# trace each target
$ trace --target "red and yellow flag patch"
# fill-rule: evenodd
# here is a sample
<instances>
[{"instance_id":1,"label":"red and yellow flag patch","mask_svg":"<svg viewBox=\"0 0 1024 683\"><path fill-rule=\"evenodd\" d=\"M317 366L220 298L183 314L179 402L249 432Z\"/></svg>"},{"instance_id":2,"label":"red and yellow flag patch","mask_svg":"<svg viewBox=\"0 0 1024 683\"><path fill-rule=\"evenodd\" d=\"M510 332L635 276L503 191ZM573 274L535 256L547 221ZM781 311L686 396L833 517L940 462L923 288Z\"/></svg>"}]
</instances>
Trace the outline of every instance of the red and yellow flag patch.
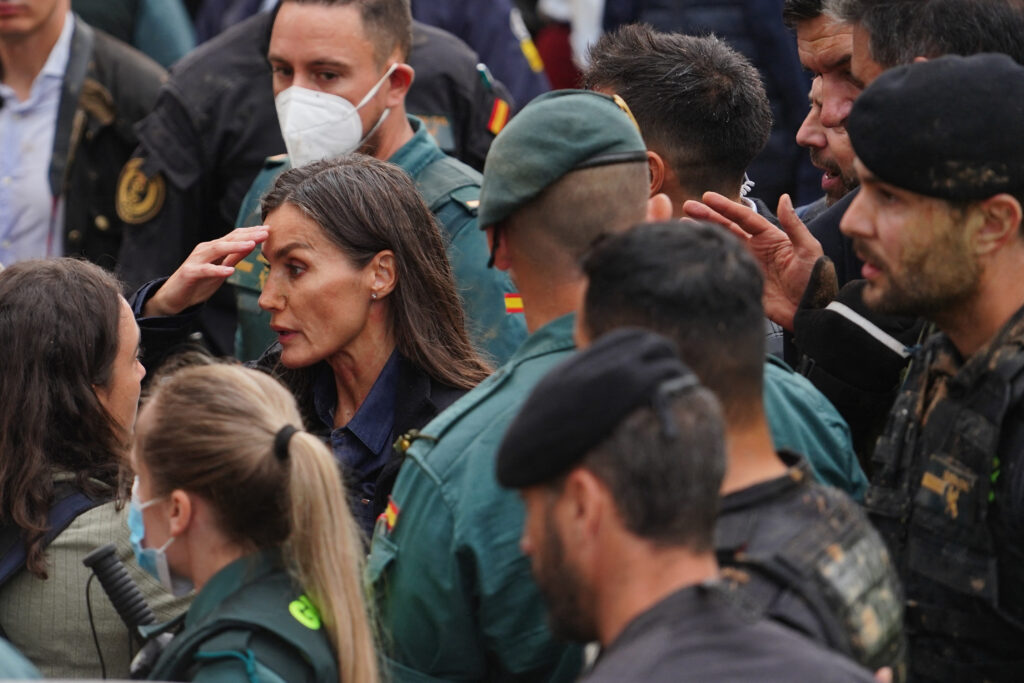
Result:
<instances>
[{"instance_id":1,"label":"red and yellow flag patch","mask_svg":"<svg viewBox=\"0 0 1024 683\"><path fill-rule=\"evenodd\" d=\"M488 124L488 129L492 134L497 135L503 129L507 122L509 117L509 104L504 100L500 98L495 98Z\"/></svg>"},{"instance_id":2,"label":"red and yellow flag patch","mask_svg":"<svg viewBox=\"0 0 1024 683\"><path fill-rule=\"evenodd\" d=\"M389 501L385 511L380 514L377 521L383 521L385 526L385 532L390 533L397 522L400 510L391 497L389 495Z\"/></svg>"},{"instance_id":3,"label":"red and yellow flag patch","mask_svg":"<svg viewBox=\"0 0 1024 683\"><path fill-rule=\"evenodd\" d=\"M505 303L506 313L523 313L524 309L522 297L517 293L509 293L504 295Z\"/></svg>"}]
</instances>

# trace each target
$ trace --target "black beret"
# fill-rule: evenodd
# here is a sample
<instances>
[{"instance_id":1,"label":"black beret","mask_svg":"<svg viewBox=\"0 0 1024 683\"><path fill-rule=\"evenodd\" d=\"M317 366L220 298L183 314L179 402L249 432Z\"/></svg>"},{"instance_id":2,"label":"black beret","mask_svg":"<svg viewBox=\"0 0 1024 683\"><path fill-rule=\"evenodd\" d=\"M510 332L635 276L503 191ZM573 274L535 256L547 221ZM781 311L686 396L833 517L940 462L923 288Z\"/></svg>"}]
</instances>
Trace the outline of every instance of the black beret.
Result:
<instances>
[{"instance_id":1,"label":"black beret","mask_svg":"<svg viewBox=\"0 0 1024 683\"><path fill-rule=\"evenodd\" d=\"M697 378L678 358L675 346L668 340L652 332L624 327L602 336L593 345L552 369L533 389L507 431L498 452L497 479L504 487L521 488L551 480L568 471L614 431L621 421L639 407L652 404L659 391L699 386Z\"/></svg>"},{"instance_id":2,"label":"black beret","mask_svg":"<svg viewBox=\"0 0 1024 683\"><path fill-rule=\"evenodd\" d=\"M948 56L894 68L881 74L856 100L846 126L856 155L868 170L884 182L922 195L955 201L981 200L1002 192L1016 193L1024 188L1024 68L1004 54L981 54L968 57Z\"/></svg>"}]
</instances>

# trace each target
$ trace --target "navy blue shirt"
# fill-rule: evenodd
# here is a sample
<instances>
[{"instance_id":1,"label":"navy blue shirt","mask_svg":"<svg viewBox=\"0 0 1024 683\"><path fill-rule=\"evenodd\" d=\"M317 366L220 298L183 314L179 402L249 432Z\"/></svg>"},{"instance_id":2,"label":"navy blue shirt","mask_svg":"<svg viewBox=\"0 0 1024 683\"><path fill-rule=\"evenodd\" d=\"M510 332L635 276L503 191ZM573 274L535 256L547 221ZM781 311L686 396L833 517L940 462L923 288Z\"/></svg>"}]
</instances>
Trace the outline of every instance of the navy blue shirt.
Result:
<instances>
[{"instance_id":1,"label":"navy blue shirt","mask_svg":"<svg viewBox=\"0 0 1024 683\"><path fill-rule=\"evenodd\" d=\"M370 391L350 421L343 427L334 428L334 416L337 406L337 392L333 373L325 363L321 365L312 387L314 405L318 418L330 429L329 444L333 454L340 464L349 489L357 493L351 507L358 524L368 536L372 535L374 521L373 506L377 478L390 456L394 435L394 417L401 356L395 350L382 369Z\"/></svg>"}]
</instances>

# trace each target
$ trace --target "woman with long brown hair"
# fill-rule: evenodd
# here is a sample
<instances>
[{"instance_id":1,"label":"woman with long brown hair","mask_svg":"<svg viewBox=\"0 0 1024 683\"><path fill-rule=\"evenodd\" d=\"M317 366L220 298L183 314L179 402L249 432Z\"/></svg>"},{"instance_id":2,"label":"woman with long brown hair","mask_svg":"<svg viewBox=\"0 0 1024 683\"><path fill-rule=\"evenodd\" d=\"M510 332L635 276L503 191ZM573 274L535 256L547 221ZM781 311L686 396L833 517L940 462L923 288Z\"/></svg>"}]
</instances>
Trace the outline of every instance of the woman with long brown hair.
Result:
<instances>
[{"instance_id":1,"label":"woman with long brown hair","mask_svg":"<svg viewBox=\"0 0 1024 683\"><path fill-rule=\"evenodd\" d=\"M391 449L396 437L423 425L487 375L490 369L473 348L465 331L465 319L439 229L411 180L397 167L359 154L335 160L318 162L283 173L262 203L265 226L239 229L216 241L200 244L168 281L145 286L136 296L136 307L144 333L150 326L148 317L176 315L207 299L233 271L233 266L259 243L271 270L258 303L272 314L271 325L279 340L256 364L281 378L293 390L309 430L326 438L343 469L356 519L369 536L376 518L384 509L402 457Z\"/></svg>"},{"instance_id":2,"label":"woman with long brown hair","mask_svg":"<svg viewBox=\"0 0 1024 683\"><path fill-rule=\"evenodd\" d=\"M267 374L238 366L214 365L185 368L158 382L140 414L131 461L136 476L131 505L134 518L141 520L147 560L174 583L192 583L198 591L180 632L161 655L149 677L156 680L293 681L373 683L379 678L373 635L362 594L361 573L363 550L359 534L348 509L339 473L331 453L319 439L301 429L301 418L290 392Z\"/></svg>"},{"instance_id":3,"label":"woman with long brown hair","mask_svg":"<svg viewBox=\"0 0 1024 683\"><path fill-rule=\"evenodd\" d=\"M98 546L113 542L131 574L160 616L172 616L171 596L133 562L124 508L115 504L119 468L127 456L144 371L138 360L139 332L117 281L99 266L80 260L64 259L19 262L0 272L0 405L0 591L0 631L48 677L127 677L132 656L130 635L99 586L87 584L91 572L82 565L83 557Z\"/></svg>"}]
</instances>

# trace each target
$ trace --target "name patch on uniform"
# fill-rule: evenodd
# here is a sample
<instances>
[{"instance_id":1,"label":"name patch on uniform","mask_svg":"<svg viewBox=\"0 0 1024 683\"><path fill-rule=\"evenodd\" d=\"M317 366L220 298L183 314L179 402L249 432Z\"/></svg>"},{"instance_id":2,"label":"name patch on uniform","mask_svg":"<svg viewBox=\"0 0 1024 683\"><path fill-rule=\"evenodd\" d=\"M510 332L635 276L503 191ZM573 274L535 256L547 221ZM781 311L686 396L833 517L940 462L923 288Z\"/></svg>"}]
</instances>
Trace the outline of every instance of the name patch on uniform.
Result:
<instances>
[{"instance_id":1,"label":"name patch on uniform","mask_svg":"<svg viewBox=\"0 0 1024 683\"><path fill-rule=\"evenodd\" d=\"M916 504L943 514L950 519L959 522L970 523L974 518L978 507L976 483L978 478L970 469L949 456L931 455L921 481L921 486L915 499Z\"/></svg>"},{"instance_id":2,"label":"name patch on uniform","mask_svg":"<svg viewBox=\"0 0 1024 683\"><path fill-rule=\"evenodd\" d=\"M166 196L166 187L164 177L159 173L149 177L142 170L143 159L134 157L127 162L120 173L116 193L116 211L121 220L129 224L141 224L154 218L162 209Z\"/></svg>"},{"instance_id":3,"label":"name patch on uniform","mask_svg":"<svg viewBox=\"0 0 1024 683\"><path fill-rule=\"evenodd\" d=\"M319 630L322 622L321 617L317 609L306 595L303 595L289 604L289 611L294 618L302 625L311 630Z\"/></svg>"}]
</instances>

